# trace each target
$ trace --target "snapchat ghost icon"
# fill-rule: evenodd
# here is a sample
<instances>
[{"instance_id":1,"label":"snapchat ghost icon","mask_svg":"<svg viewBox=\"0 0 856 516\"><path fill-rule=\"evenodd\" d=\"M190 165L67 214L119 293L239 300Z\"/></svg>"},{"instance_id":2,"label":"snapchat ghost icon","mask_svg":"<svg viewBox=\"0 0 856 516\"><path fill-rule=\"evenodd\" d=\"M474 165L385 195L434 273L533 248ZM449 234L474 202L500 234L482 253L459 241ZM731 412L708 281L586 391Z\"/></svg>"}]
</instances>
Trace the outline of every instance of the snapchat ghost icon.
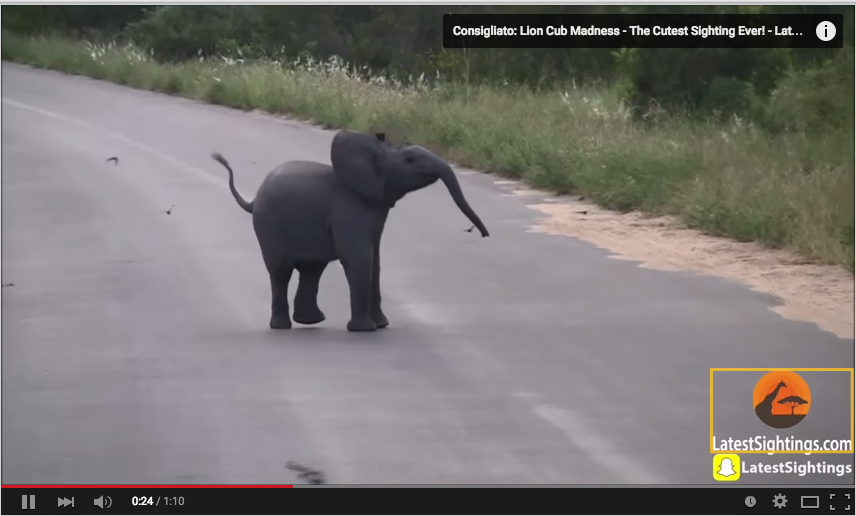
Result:
<instances>
[{"instance_id":1,"label":"snapchat ghost icon","mask_svg":"<svg viewBox=\"0 0 856 516\"><path fill-rule=\"evenodd\" d=\"M734 454L716 454L713 459L713 478L717 481L737 481L740 477L740 459L738 455Z\"/></svg>"}]
</instances>

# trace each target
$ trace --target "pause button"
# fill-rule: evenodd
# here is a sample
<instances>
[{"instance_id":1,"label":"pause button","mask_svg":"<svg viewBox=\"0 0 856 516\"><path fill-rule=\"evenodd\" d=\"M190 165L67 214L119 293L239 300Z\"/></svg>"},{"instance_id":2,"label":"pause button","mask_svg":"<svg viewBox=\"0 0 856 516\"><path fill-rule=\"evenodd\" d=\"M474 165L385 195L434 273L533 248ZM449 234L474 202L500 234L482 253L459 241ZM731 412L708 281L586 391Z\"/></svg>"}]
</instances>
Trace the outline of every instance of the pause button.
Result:
<instances>
[{"instance_id":1,"label":"pause button","mask_svg":"<svg viewBox=\"0 0 856 516\"><path fill-rule=\"evenodd\" d=\"M35 510L35 495L22 495L22 510Z\"/></svg>"}]
</instances>

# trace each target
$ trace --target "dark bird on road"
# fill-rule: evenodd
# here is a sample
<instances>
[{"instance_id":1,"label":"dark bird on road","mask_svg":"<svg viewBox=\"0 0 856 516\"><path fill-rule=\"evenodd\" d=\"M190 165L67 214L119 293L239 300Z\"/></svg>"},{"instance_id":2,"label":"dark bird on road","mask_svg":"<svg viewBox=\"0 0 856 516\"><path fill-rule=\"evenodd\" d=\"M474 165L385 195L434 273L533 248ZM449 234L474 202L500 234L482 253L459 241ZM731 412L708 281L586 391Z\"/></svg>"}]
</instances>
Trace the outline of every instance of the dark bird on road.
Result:
<instances>
[{"instance_id":1,"label":"dark bird on road","mask_svg":"<svg viewBox=\"0 0 856 516\"><path fill-rule=\"evenodd\" d=\"M324 475L321 471L314 470L290 461L285 465L287 469L298 472L298 477L306 481L310 484L314 484L318 485L323 484L327 484Z\"/></svg>"},{"instance_id":2,"label":"dark bird on road","mask_svg":"<svg viewBox=\"0 0 856 516\"><path fill-rule=\"evenodd\" d=\"M172 210L175 206L176 205L172 205L168 210L160 210L163 212L167 214L168 215L170 215Z\"/></svg>"},{"instance_id":3,"label":"dark bird on road","mask_svg":"<svg viewBox=\"0 0 856 516\"><path fill-rule=\"evenodd\" d=\"M110 162L108 161L112 161L114 162L114 166L118 164L119 158L117 157L111 157L109 159L108 157L105 161Z\"/></svg>"}]
</instances>

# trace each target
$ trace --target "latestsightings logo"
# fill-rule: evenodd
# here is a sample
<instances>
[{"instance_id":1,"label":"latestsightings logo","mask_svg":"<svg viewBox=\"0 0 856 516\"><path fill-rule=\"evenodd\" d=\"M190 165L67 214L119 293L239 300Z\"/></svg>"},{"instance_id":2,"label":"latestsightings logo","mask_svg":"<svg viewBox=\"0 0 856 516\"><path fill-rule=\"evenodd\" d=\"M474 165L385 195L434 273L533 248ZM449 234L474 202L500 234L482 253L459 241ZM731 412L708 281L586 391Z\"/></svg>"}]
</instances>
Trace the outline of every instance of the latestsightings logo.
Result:
<instances>
[{"instance_id":1,"label":"latestsightings logo","mask_svg":"<svg viewBox=\"0 0 856 516\"><path fill-rule=\"evenodd\" d=\"M801 422L808 414L811 402L811 393L808 385L802 377L793 371L774 371L766 374L756 383L753 394L753 402L756 414L761 421L772 428L781 429L791 428Z\"/></svg>"},{"instance_id":2,"label":"latestsightings logo","mask_svg":"<svg viewBox=\"0 0 856 516\"><path fill-rule=\"evenodd\" d=\"M735 481L739 479L741 470L740 457L735 454L718 454L713 457L713 478L717 481Z\"/></svg>"}]
</instances>

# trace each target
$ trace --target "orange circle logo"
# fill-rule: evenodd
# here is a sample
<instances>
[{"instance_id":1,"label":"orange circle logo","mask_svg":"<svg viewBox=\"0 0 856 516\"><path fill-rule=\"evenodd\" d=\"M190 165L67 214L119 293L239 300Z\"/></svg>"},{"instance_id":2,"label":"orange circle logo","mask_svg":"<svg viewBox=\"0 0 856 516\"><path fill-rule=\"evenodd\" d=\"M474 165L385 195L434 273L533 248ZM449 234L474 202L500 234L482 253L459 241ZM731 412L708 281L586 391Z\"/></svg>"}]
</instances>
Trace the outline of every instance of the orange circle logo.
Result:
<instances>
[{"instance_id":1,"label":"orange circle logo","mask_svg":"<svg viewBox=\"0 0 856 516\"><path fill-rule=\"evenodd\" d=\"M753 394L753 404L757 415L762 422L771 427L779 429L789 428L795 426L805 418L810 410L811 396L809 386L801 376L796 373L788 371L774 371L766 374L756 384Z\"/></svg>"}]
</instances>

